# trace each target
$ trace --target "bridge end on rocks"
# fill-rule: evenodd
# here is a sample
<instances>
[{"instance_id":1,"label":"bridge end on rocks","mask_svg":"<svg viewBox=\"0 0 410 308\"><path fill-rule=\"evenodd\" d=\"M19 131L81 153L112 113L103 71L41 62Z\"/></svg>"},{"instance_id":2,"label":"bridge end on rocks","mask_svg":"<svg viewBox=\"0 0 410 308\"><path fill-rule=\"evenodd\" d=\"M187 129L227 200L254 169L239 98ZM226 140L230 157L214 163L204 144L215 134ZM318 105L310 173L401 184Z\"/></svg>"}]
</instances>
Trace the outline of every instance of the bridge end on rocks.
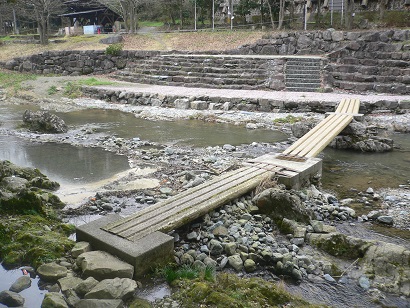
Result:
<instances>
[{"instance_id":1,"label":"bridge end on rocks","mask_svg":"<svg viewBox=\"0 0 410 308\"><path fill-rule=\"evenodd\" d=\"M123 218L120 215L114 214L105 216L101 218L80 226L76 227L76 237L77 241L85 241L90 243L93 250L100 250L105 251L134 266L134 279L140 277L149 272L158 266L165 265L173 260L174 241L173 237L158 231L149 234L141 239L135 241L131 241L101 229L107 225Z\"/></svg>"}]
</instances>

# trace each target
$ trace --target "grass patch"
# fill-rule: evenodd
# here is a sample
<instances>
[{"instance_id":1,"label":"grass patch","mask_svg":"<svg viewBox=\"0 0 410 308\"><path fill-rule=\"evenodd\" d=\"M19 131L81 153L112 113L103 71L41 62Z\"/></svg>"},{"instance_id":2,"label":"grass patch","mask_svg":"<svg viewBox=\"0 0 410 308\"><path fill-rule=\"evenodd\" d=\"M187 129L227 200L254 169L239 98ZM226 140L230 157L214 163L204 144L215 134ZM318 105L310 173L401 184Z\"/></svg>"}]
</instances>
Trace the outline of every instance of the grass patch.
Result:
<instances>
[{"instance_id":1,"label":"grass patch","mask_svg":"<svg viewBox=\"0 0 410 308\"><path fill-rule=\"evenodd\" d=\"M180 267L174 264L165 267L159 270L158 273L161 276L170 284L178 280L184 279L191 280L199 278L199 279L207 281L215 281L215 268L208 266L204 268L200 268L195 266L185 264Z\"/></svg>"},{"instance_id":2,"label":"grass patch","mask_svg":"<svg viewBox=\"0 0 410 308\"><path fill-rule=\"evenodd\" d=\"M53 85L54 86L50 86L47 91L48 95L52 95L56 94L58 90L57 91L57 87Z\"/></svg>"},{"instance_id":3,"label":"grass patch","mask_svg":"<svg viewBox=\"0 0 410 308\"><path fill-rule=\"evenodd\" d=\"M72 99L80 97L83 95L81 88L83 86L92 86L105 85L109 85L114 84L114 82L102 80L97 79L97 78L92 77L86 79L80 80L73 82L67 82L64 87L63 94L65 96Z\"/></svg>"},{"instance_id":4,"label":"grass patch","mask_svg":"<svg viewBox=\"0 0 410 308\"><path fill-rule=\"evenodd\" d=\"M302 117L296 117L292 115L289 115L284 118L279 118L272 121L276 124L293 124L302 120Z\"/></svg>"},{"instance_id":5,"label":"grass patch","mask_svg":"<svg viewBox=\"0 0 410 308\"><path fill-rule=\"evenodd\" d=\"M19 91L23 89L22 84L22 82L29 80L35 80L38 76L34 74L26 73L20 73L12 72L0 71L0 88L2 88L15 94Z\"/></svg>"}]
</instances>

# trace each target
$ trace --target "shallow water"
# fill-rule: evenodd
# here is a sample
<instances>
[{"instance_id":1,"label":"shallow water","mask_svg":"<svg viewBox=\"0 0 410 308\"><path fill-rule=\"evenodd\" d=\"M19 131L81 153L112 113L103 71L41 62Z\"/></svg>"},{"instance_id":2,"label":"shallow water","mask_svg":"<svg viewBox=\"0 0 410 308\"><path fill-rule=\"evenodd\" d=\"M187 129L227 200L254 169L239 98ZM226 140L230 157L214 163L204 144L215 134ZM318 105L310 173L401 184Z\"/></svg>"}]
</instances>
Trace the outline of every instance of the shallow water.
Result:
<instances>
[{"instance_id":1,"label":"shallow water","mask_svg":"<svg viewBox=\"0 0 410 308\"><path fill-rule=\"evenodd\" d=\"M364 191L369 187L376 188L396 188L400 185L405 185L410 179L410 134L393 134L388 137L393 139L396 146L400 146L400 149L396 149L390 152L380 153L364 153L355 151L339 150L326 148L320 156L323 160L323 175L322 180L324 188L328 189L332 189L342 194L338 197L345 197L352 194L352 189Z\"/></svg>"},{"instance_id":2,"label":"shallow water","mask_svg":"<svg viewBox=\"0 0 410 308\"><path fill-rule=\"evenodd\" d=\"M115 110L89 109L91 110L86 110L57 114L65 121L67 125L82 125L86 123L91 123L96 126L100 127L99 131L125 138L138 138L164 144L177 144L201 147L223 145L228 143L232 145L248 144L254 142L268 142L272 143L280 141L286 140L287 136L279 131L264 129L252 130L246 129L242 126L236 126L231 124L221 123L212 123L196 120L158 121L153 121L137 118L131 113L126 113Z\"/></svg>"}]
</instances>

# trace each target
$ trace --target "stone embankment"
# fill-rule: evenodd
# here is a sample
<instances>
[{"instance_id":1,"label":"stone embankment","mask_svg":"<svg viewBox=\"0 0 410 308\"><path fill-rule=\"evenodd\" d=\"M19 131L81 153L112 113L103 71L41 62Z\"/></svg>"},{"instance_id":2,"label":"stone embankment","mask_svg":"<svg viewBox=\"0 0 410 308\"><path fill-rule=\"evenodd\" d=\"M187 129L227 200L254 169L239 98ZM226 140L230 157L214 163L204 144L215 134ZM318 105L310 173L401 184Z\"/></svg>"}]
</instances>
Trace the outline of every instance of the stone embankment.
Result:
<instances>
[{"instance_id":1,"label":"stone embankment","mask_svg":"<svg viewBox=\"0 0 410 308\"><path fill-rule=\"evenodd\" d=\"M103 51L71 51L45 52L27 57L17 58L0 64L4 68L11 70L48 74L75 75L100 74L123 70L125 74L118 74L118 78L126 77L134 82L203 87L228 88L264 88L274 90L308 89L310 91L348 91L358 93L364 92L406 94L410 94L410 46L409 42L410 30L400 30L351 32L330 30L323 31L301 32L276 32L267 34L264 38L252 44L242 46L234 50L227 51L222 54L210 51L200 55L182 52L183 57L168 52L148 51L123 51L116 55L108 55ZM318 67L321 72L316 78L302 71L307 64L303 62L296 64L303 68L296 75L288 76L291 72L287 66L294 66L294 55L309 57L321 55L320 63ZM249 65L252 61L256 61L254 65Z\"/></svg>"}]
</instances>

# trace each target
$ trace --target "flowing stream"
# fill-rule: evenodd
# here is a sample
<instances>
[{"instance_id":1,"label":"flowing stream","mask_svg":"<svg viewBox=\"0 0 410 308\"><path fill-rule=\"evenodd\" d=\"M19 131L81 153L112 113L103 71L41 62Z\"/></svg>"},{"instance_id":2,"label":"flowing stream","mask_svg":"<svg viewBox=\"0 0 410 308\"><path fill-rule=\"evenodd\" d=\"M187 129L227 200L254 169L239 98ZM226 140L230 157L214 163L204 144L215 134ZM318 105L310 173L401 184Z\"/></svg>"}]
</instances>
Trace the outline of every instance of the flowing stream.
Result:
<instances>
[{"instance_id":1,"label":"flowing stream","mask_svg":"<svg viewBox=\"0 0 410 308\"><path fill-rule=\"evenodd\" d=\"M79 185L88 185L106 179L129 169L127 158L98 148L75 147L67 144L51 143L36 143L5 133L9 129L20 126L23 112L27 108L35 110L34 106L16 106L0 106L0 160L9 160L18 165L38 168L51 179L59 182L62 186ZM173 121L150 121L137 118L132 114L113 110L92 109L58 114L70 128L91 123L98 131L124 138L137 138L165 144L178 144L199 147L213 146L227 144L236 145L263 142L272 143L288 139L282 132L268 130L249 130L231 124L209 123L195 120ZM369 187L377 188L386 187L396 188L400 185L408 183L410 176L410 135L390 135L401 148L388 153L363 153L335 150L327 148L320 156L323 160L323 188L338 191L344 197L352 193L352 190L365 190ZM45 291L38 284L38 280L34 279L32 287L21 293L26 299L26 307L39 307ZM0 265L0 290L4 290L21 275L21 270L6 271ZM161 294L169 292L163 290L163 286L156 286ZM299 292L309 293L309 289L299 289ZM155 294L148 293L147 298L155 298ZM335 287L329 286L329 292L335 292ZM314 288L308 285L304 288Z\"/></svg>"}]
</instances>

